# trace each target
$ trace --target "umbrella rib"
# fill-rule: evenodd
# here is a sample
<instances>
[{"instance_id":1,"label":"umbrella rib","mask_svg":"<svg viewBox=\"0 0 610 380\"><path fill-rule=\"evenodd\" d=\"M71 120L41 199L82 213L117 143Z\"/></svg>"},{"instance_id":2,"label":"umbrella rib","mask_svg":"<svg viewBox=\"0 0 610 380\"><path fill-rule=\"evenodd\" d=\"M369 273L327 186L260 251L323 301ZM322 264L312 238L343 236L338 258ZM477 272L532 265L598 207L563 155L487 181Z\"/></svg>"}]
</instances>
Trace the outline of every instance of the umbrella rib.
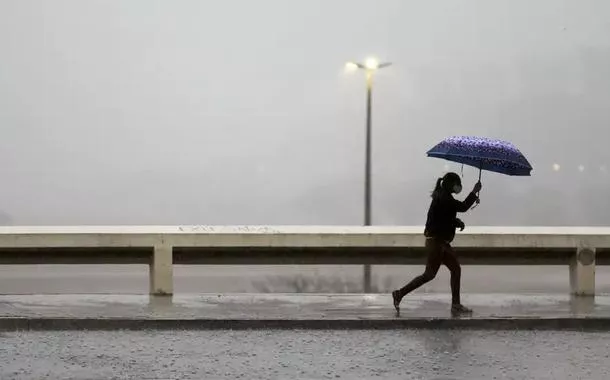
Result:
<instances>
[{"instance_id":1,"label":"umbrella rib","mask_svg":"<svg viewBox=\"0 0 610 380\"><path fill-rule=\"evenodd\" d=\"M509 159L500 159L488 157L479 157L477 158L488 159L493 159L507 162L524 167L527 167L523 164ZM459 157L464 158L469 158L475 160L476 160L476 157L473 158L473 156L461 154L451 153L442 153L442 155L447 156ZM531 168L531 164L530 165L528 161L529 168ZM428 152L428 156L432 153ZM434 152L433 154L432 152L433 156L434 158ZM437 158L441 158L443 157L439 157Z\"/></svg>"}]
</instances>

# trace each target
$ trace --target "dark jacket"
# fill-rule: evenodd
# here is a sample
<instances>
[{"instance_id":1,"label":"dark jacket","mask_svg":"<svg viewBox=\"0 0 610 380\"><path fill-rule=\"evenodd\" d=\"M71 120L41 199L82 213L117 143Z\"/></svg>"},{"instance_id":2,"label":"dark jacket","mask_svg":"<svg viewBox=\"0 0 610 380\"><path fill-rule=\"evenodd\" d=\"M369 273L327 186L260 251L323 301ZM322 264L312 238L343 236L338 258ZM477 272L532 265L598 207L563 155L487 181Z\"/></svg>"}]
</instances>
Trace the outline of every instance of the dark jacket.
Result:
<instances>
[{"instance_id":1,"label":"dark jacket","mask_svg":"<svg viewBox=\"0 0 610 380\"><path fill-rule=\"evenodd\" d=\"M424 235L427 237L437 238L449 243L454 240L455 235L457 216L457 212L465 212L470 209L477 199L477 195L471 192L464 201L458 201L449 193L445 191L439 191L438 195L434 194L430 207L428 211Z\"/></svg>"}]
</instances>

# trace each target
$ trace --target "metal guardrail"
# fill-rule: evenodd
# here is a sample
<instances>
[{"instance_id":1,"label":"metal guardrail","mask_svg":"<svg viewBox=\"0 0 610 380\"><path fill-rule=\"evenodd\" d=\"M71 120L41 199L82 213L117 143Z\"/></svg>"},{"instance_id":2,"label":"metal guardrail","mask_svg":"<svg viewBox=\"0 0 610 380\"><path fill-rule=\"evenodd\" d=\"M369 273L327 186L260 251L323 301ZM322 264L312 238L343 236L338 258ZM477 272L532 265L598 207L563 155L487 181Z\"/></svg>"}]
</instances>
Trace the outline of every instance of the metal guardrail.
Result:
<instances>
[{"instance_id":1,"label":"metal guardrail","mask_svg":"<svg viewBox=\"0 0 610 380\"><path fill-rule=\"evenodd\" d=\"M150 293L159 295L173 293L173 264L216 264L246 265L259 264L339 264L350 265L373 264L423 264L425 257L423 227L380 226L368 227L334 226L65 226L57 227L35 226L0 227L0 264L148 264L150 268ZM610 265L610 228L586 227L471 227L457 235L453 244L463 264L498 265L569 265L572 294L583 295L595 295L595 265Z\"/></svg>"}]
</instances>

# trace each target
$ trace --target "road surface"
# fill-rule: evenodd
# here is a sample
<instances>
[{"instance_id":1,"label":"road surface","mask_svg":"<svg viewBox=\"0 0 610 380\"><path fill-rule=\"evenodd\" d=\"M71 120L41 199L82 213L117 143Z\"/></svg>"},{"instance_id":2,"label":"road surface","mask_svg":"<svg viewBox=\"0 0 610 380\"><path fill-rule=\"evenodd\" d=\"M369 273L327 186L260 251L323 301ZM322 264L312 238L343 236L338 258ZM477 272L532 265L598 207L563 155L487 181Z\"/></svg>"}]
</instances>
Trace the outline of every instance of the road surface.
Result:
<instances>
[{"instance_id":1,"label":"road surface","mask_svg":"<svg viewBox=\"0 0 610 380\"><path fill-rule=\"evenodd\" d=\"M388 331L259 331L244 331L45 332L3 333L0 337L0 376L3 380L50 379L338 379L454 379L458 380L485 379L576 379L601 380L610 378L610 333L545 332L435 331L392 330Z\"/></svg>"}]
</instances>

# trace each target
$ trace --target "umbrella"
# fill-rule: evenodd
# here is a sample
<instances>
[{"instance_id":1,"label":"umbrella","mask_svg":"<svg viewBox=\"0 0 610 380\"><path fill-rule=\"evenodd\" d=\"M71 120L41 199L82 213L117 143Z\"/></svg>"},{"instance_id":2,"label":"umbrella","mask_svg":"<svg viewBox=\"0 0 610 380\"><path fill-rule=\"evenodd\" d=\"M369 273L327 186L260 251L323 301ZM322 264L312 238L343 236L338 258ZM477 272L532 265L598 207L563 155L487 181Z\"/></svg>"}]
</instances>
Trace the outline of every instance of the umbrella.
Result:
<instances>
[{"instance_id":1,"label":"umbrella","mask_svg":"<svg viewBox=\"0 0 610 380\"><path fill-rule=\"evenodd\" d=\"M479 169L479 181L480 179L482 170L490 171L512 176L530 176L532 167L525 157L514 145L509 142L499 140L480 137L468 136L453 136L442 141L427 152L427 156L439 158L475 167Z\"/></svg>"},{"instance_id":2,"label":"umbrella","mask_svg":"<svg viewBox=\"0 0 610 380\"><path fill-rule=\"evenodd\" d=\"M468 136L453 136L442 141L427 152L427 156L439 158L475 167L479 169L479 182L481 179L481 174L482 170L490 171L512 176L530 176L532 167L525 157L514 145L509 142L499 140L480 137Z\"/></svg>"}]
</instances>

